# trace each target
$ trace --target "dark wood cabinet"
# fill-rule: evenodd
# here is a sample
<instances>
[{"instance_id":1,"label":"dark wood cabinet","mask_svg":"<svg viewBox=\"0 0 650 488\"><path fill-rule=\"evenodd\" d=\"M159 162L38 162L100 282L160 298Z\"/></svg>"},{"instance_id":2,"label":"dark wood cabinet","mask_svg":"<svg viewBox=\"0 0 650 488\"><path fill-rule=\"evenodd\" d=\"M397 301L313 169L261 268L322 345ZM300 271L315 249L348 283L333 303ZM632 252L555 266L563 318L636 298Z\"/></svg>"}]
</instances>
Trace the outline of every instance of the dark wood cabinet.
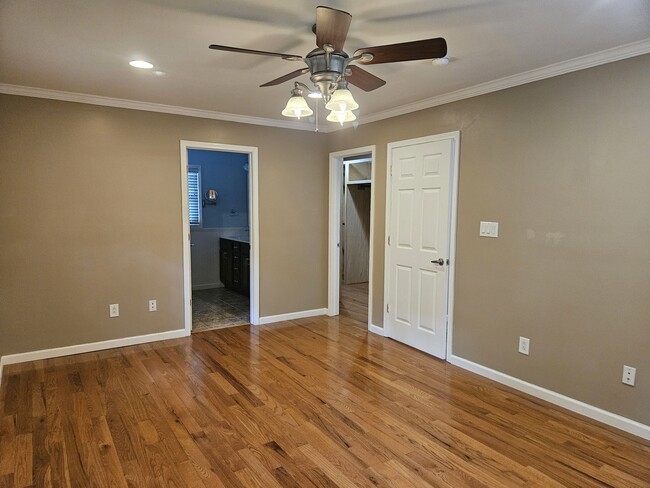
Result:
<instances>
[{"instance_id":1,"label":"dark wood cabinet","mask_svg":"<svg viewBox=\"0 0 650 488\"><path fill-rule=\"evenodd\" d=\"M230 289L248 296L250 292L250 247L249 243L230 239L220 238L220 279L226 288Z\"/></svg>"},{"instance_id":2,"label":"dark wood cabinet","mask_svg":"<svg viewBox=\"0 0 650 488\"><path fill-rule=\"evenodd\" d=\"M232 240L220 239L220 279L224 286L230 288L232 285Z\"/></svg>"},{"instance_id":3,"label":"dark wood cabinet","mask_svg":"<svg viewBox=\"0 0 650 488\"><path fill-rule=\"evenodd\" d=\"M250 292L250 245L247 243L242 243L242 248L241 252L242 258L242 272L241 285L242 291L245 295L249 296Z\"/></svg>"}]
</instances>

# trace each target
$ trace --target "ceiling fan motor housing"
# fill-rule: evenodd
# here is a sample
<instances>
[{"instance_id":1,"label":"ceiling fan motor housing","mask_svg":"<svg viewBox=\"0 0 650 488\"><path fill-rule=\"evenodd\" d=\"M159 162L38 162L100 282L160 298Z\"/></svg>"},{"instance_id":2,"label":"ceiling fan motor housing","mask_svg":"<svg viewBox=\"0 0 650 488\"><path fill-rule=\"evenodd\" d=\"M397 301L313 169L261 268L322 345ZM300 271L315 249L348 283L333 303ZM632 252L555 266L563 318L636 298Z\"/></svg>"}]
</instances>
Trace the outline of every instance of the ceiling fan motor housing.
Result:
<instances>
[{"instance_id":1,"label":"ceiling fan motor housing","mask_svg":"<svg viewBox=\"0 0 650 488\"><path fill-rule=\"evenodd\" d=\"M327 102L332 93L336 88L336 84L341 75L345 72L349 59L348 55L344 52L330 52L320 49L315 49L306 56L305 60L310 70L311 75L310 79L319 89Z\"/></svg>"}]
</instances>

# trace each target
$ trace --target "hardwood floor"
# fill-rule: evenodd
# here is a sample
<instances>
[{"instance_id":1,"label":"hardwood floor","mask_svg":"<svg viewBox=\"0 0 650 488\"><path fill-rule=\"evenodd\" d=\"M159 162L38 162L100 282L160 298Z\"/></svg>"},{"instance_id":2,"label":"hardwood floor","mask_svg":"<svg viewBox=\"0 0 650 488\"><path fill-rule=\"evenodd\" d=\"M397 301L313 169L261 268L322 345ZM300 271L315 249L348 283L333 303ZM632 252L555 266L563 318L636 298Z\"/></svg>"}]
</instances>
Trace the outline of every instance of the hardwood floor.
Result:
<instances>
[{"instance_id":1,"label":"hardwood floor","mask_svg":"<svg viewBox=\"0 0 650 488\"><path fill-rule=\"evenodd\" d=\"M368 323L368 282L364 283L346 284L341 283L340 288L340 293L339 314L356 320L366 324Z\"/></svg>"},{"instance_id":2,"label":"hardwood floor","mask_svg":"<svg viewBox=\"0 0 650 488\"><path fill-rule=\"evenodd\" d=\"M518 486L629 487L650 486L650 443L583 418L477 376L388 339L367 333L364 325L344 317L321 317L256 327L245 326L211 331L175 340L6 367L0 399L0 487L314 487L489 487Z\"/></svg>"}]
</instances>

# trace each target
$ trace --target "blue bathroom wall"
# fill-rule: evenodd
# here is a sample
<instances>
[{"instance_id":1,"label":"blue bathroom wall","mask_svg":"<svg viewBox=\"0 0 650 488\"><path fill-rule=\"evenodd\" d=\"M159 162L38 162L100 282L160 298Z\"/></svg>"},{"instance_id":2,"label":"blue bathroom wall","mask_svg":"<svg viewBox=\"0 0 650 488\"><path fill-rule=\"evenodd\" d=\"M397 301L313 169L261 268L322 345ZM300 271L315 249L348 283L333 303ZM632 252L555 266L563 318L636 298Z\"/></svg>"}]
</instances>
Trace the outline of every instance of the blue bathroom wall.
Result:
<instances>
[{"instance_id":1,"label":"blue bathroom wall","mask_svg":"<svg viewBox=\"0 0 650 488\"><path fill-rule=\"evenodd\" d=\"M210 189L215 189L218 194L216 205L206 204L202 209L203 228L248 227L248 154L192 149L188 151L188 165L201 167L201 189L205 199L205 193Z\"/></svg>"}]
</instances>

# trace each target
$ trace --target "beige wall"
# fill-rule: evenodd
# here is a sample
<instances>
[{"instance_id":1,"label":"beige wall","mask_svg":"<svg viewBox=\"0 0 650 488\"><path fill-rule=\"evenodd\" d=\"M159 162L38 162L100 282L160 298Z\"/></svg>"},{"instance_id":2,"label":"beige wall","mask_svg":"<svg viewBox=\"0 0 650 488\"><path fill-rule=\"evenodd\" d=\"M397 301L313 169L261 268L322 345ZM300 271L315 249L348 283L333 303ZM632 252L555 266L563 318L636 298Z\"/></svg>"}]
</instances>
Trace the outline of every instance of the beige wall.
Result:
<instances>
[{"instance_id":1,"label":"beige wall","mask_svg":"<svg viewBox=\"0 0 650 488\"><path fill-rule=\"evenodd\" d=\"M264 316L326 307L327 295L327 191L328 179L326 137L316 134L194 118L23 97L0 95L0 356L183 328L181 226L180 139L259 146L260 216L260 312ZM108 319L108 304L120 303L120 318ZM147 312L147 300L158 299L158 313Z\"/></svg>"},{"instance_id":2,"label":"beige wall","mask_svg":"<svg viewBox=\"0 0 650 488\"><path fill-rule=\"evenodd\" d=\"M650 168L650 56L643 56L331 134L322 135L168 115L0 95L0 355L182 328L179 139L259 146L260 150L261 314L265 316L327 306L327 152L377 144L377 160L373 323L381 326L386 143L460 129L461 135L458 249L454 354L650 425ZM478 239L478 220L500 221L499 239ZM631 388L620 384L623 363L637 367L637 387ZM527 358L516 353L518 335L531 337L531 354ZM107 306L115 301L121 304L121 318L108 320ZM148 314L145 301L157 297L160 312Z\"/></svg>"},{"instance_id":3,"label":"beige wall","mask_svg":"<svg viewBox=\"0 0 650 488\"><path fill-rule=\"evenodd\" d=\"M329 151L337 151L376 143L377 161L373 323L382 325L386 143L450 131L461 130L454 354L463 358L650 425L650 56L646 55L362 126L329 135ZM499 239L478 238L479 220L499 221ZM620 384L623 364L637 366L637 385L633 388ZM516 353L519 335L531 338L531 354L527 357Z\"/></svg>"}]
</instances>

